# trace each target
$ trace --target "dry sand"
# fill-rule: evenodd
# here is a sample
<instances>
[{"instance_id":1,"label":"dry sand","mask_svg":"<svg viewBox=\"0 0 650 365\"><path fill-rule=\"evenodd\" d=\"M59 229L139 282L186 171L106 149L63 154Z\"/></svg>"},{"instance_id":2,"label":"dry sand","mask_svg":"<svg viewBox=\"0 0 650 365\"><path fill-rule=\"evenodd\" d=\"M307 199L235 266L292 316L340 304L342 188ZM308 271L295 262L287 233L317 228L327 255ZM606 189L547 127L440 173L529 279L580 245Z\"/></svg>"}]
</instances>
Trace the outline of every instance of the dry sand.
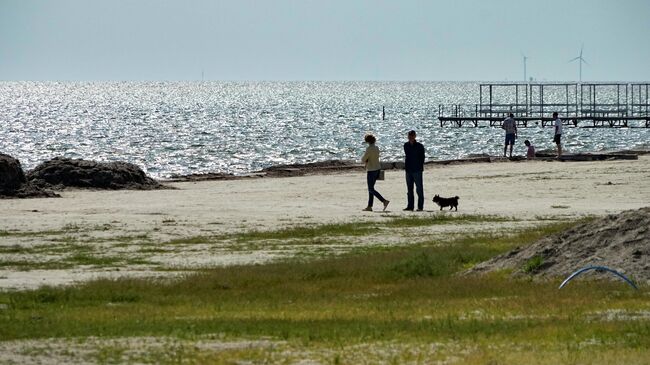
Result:
<instances>
[{"instance_id":1,"label":"dry sand","mask_svg":"<svg viewBox=\"0 0 650 365\"><path fill-rule=\"evenodd\" d=\"M377 189L391 202L387 213L360 211L366 204L365 172L352 172L280 178L257 178L238 180L172 183L176 190L130 191L94 191L72 190L62 192L62 198L11 200L0 200L0 232L7 231L10 235L0 235L0 246L18 245L31 246L44 243L38 232L75 229L104 239L145 234L159 242L179 237L206 236L252 230L276 229L288 226L381 219L384 214L394 215L441 214L431 200L432 195L460 196L459 211L445 214L474 214L501 215L531 221L545 217L570 218L588 215L603 215L650 205L650 155L634 160L625 160L590 162L510 162L476 163L441 166L427 166L425 175L425 213L402 212L406 199L403 171L393 170L386 172L386 180L378 182ZM0 289L20 287L19 282L35 275L0 267ZM248 252L249 256L239 257L238 263L259 260L255 252ZM37 283L60 283L44 273ZM219 251L214 256L224 255L226 251ZM211 253L199 253L207 257Z\"/></svg>"}]
</instances>

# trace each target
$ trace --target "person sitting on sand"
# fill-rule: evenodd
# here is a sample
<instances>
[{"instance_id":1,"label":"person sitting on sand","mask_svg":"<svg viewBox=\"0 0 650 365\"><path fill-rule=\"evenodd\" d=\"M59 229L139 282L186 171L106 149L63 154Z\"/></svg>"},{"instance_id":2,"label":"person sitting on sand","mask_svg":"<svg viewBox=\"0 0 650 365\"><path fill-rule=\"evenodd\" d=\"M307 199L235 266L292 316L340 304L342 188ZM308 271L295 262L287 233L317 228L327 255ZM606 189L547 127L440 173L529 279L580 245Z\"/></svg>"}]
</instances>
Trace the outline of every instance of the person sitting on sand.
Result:
<instances>
[{"instance_id":1,"label":"person sitting on sand","mask_svg":"<svg viewBox=\"0 0 650 365\"><path fill-rule=\"evenodd\" d=\"M535 159L535 147L531 144L529 140L525 140L524 143L527 147L527 151L526 156L528 160L532 160Z\"/></svg>"},{"instance_id":2,"label":"person sitting on sand","mask_svg":"<svg viewBox=\"0 0 650 365\"><path fill-rule=\"evenodd\" d=\"M381 166L379 158L380 154L379 148L375 145L376 139L371 133L365 136L365 142L369 144L361 160L365 165L367 173L367 184L369 197L368 198L368 206L362 211L372 211L374 197L377 197L383 204L383 210L385 211L389 203L389 200L384 199L379 192L375 190L374 186L379 176L381 170Z\"/></svg>"}]
</instances>

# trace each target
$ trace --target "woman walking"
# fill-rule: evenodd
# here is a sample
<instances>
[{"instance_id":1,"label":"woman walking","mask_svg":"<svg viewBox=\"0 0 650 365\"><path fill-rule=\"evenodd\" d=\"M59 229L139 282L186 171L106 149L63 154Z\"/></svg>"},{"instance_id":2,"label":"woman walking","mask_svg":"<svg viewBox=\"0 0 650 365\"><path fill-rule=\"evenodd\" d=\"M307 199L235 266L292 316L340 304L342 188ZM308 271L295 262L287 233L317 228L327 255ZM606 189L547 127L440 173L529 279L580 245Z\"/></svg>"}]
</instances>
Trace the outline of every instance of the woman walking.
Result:
<instances>
[{"instance_id":1,"label":"woman walking","mask_svg":"<svg viewBox=\"0 0 650 365\"><path fill-rule=\"evenodd\" d=\"M365 142L369 144L361 160L365 165L367 173L367 183L369 196L368 199L368 206L362 211L372 211L374 197L377 197L383 204L383 210L385 211L389 203L389 200L384 199L379 192L375 190L374 186L379 176L381 169L379 158L380 153L379 148L375 145L376 139L373 135L369 134L365 136Z\"/></svg>"}]
</instances>

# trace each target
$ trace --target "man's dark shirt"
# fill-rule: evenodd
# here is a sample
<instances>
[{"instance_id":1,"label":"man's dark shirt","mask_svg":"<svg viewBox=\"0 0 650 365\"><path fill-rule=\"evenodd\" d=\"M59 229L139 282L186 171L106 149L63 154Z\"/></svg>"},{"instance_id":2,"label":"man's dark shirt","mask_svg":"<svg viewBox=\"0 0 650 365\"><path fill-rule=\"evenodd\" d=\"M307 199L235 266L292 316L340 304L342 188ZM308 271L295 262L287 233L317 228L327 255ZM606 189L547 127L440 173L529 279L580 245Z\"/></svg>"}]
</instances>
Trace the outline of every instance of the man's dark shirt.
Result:
<instances>
[{"instance_id":1,"label":"man's dark shirt","mask_svg":"<svg viewBox=\"0 0 650 365\"><path fill-rule=\"evenodd\" d=\"M405 168L406 172L422 172L425 159L425 151L424 146L420 143L416 141L415 143L406 142L404 145L405 159Z\"/></svg>"}]
</instances>

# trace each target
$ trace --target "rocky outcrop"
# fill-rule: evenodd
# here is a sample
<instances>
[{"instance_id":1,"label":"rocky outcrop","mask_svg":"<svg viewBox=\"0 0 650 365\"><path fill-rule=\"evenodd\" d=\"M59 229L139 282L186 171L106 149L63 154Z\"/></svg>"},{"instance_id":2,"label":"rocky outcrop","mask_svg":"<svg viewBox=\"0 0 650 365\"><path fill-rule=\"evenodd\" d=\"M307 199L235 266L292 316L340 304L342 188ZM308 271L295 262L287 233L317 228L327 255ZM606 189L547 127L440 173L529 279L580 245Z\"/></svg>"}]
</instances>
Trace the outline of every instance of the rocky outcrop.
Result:
<instances>
[{"instance_id":1,"label":"rocky outcrop","mask_svg":"<svg viewBox=\"0 0 650 365\"><path fill-rule=\"evenodd\" d=\"M28 181L38 186L58 189L69 187L118 190L119 189L134 189L143 190L160 189L166 187L147 175L136 165L125 162L101 162L57 157L41 164L27 173L26 177Z\"/></svg>"},{"instance_id":2,"label":"rocky outcrop","mask_svg":"<svg viewBox=\"0 0 650 365\"><path fill-rule=\"evenodd\" d=\"M0 154L0 191L5 192L14 191L20 188L26 181L24 173L20 163L17 159L5 154Z\"/></svg>"},{"instance_id":3,"label":"rocky outcrop","mask_svg":"<svg viewBox=\"0 0 650 365\"><path fill-rule=\"evenodd\" d=\"M21 165L19 161L11 156L4 154L0 154L0 198L18 198L41 197L54 197L59 196L52 192L32 184L28 182Z\"/></svg>"}]
</instances>

